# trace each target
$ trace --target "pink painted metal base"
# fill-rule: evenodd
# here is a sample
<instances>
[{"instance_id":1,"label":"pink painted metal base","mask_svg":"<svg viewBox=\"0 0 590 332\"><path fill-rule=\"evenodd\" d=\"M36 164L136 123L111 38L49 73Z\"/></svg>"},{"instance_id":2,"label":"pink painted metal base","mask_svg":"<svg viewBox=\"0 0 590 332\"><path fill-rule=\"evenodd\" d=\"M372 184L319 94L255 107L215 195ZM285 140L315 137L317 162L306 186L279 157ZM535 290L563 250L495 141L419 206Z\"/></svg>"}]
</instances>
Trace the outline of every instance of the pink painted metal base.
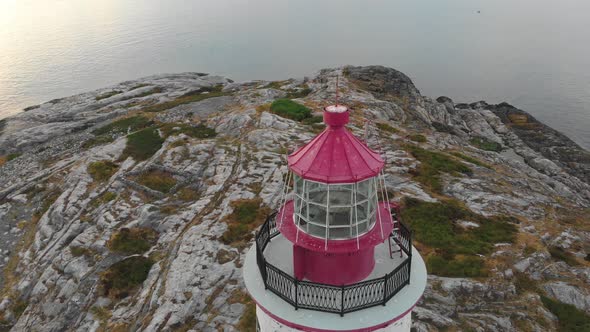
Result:
<instances>
[{"instance_id":1,"label":"pink painted metal base","mask_svg":"<svg viewBox=\"0 0 590 332\"><path fill-rule=\"evenodd\" d=\"M313 251L294 245L293 257L294 263L295 277L300 280L307 279L314 282L340 286L352 284L367 278L371 273L375 265L374 254L374 248L369 248L359 251L347 253L337 253L333 254L329 253Z\"/></svg>"},{"instance_id":2,"label":"pink painted metal base","mask_svg":"<svg viewBox=\"0 0 590 332\"><path fill-rule=\"evenodd\" d=\"M377 213L377 221L371 230L357 239L335 240L327 240L309 235L295 225L293 217L293 201L289 201L277 214L277 226L284 237L294 244L293 253L294 275L299 280L307 279L316 282L339 286L351 284L358 282L369 276L374 267L374 250L375 246L387 240L393 228L393 221L391 217L389 203L379 202L379 213Z\"/></svg>"}]
</instances>

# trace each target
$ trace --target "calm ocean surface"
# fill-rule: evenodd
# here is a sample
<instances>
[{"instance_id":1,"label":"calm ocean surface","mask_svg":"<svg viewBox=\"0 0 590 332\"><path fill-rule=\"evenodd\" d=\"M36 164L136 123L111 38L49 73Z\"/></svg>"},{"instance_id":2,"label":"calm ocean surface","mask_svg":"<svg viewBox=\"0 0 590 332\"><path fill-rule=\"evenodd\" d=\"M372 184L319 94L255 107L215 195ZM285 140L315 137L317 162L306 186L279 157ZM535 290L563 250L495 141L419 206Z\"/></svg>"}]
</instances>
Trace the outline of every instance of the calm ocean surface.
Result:
<instances>
[{"instance_id":1,"label":"calm ocean surface","mask_svg":"<svg viewBox=\"0 0 590 332\"><path fill-rule=\"evenodd\" d=\"M542 121L565 133L584 147L590 148L590 0L229 0L0 0L0 118L19 112L24 107L152 74L168 72L199 71L225 75L239 81L255 79L280 79L310 75L320 68L350 64L360 65L379 64L393 67L409 75L423 94L433 97L446 95L458 102L486 101L495 102L506 101L531 113Z\"/></svg>"}]
</instances>

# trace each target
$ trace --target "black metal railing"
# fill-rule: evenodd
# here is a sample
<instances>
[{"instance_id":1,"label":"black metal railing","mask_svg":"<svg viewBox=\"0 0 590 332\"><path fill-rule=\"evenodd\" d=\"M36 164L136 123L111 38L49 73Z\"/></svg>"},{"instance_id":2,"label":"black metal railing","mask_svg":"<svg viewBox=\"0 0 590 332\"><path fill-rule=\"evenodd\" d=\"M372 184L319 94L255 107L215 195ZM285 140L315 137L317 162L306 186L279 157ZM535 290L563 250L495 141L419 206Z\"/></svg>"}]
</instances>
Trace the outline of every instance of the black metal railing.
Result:
<instances>
[{"instance_id":1,"label":"black metal railing","mask_svg":"<svg viewBox=\"0 0 590 332\"><path fill-rule=\"evenodd\" d=\"M301 308L311 310L335 313L342 315L374 306L384 305L399 292L402 288L410 283L410 277L412 253L412 246L411 231L400 222L396 221L396 227L390 235L391 239L399 246L401 251L406 254L404 261L389 273L382 277L344 286L337 286L298 280L268 262L264 255L264 251L271 239L279 234L276 224L276 212L269 216L256 235L256 246L257 264L266 288L297 309Z\"/></svg>"}]
</instances>

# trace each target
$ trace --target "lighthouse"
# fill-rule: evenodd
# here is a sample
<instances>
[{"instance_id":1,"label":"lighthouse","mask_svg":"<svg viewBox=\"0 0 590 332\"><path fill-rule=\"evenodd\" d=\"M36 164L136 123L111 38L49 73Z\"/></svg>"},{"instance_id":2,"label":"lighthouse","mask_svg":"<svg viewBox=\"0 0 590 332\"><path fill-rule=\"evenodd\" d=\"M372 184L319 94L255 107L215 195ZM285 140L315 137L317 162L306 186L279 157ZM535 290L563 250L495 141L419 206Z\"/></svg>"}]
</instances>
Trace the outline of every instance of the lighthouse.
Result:
<instances>
[{"instance_id":1,"label":"lighthouse","mask_svg":"<svg viewBox=\"0 0 590 332\"><path fill-rule=\"evenodd\" d=\"M312 140L288 156L288 171L284 190L277 203L279 209L269 216L256 234L255 242L246 255L243 273L246 287L256 305L257 331L267 332L308 331L320 332L329 331L410 331L412 310L423 294L426 285L427 273L423 259L413 246L411 233L400 220L399 205L391 201L384 180L384 159L348 130L350 110L341 104L324 107L323 115L326 129Z\"/></svg>"}]
</instances>

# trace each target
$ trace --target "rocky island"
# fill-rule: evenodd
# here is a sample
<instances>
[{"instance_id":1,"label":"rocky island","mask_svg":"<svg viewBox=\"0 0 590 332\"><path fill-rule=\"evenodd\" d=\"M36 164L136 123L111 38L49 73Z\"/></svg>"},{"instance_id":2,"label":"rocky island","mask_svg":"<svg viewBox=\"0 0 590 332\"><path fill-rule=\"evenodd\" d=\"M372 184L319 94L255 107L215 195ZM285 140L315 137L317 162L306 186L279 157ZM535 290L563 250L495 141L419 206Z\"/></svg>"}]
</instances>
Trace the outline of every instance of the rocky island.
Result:
<instances>
[{"instance_id":1,"label":"rocky island","mask_svg":"<svg viewBox=\"0 0 590 332\"><path fill-rule=\"evenodd\" d=\"M415 244L425 259L429 273L427 291L414 312L415 331L589 331L590 323L590 154L565 136L509 104L457 103L444 96L435 100L422 95L407 76L396 70L379 66L349 67L322 70L312 78L236 83L227 78L198 73L153 76L27 108L23 113L0 121L0 293L0 331L255 331L253 305L243 286L241 271L244 255L258 226L272 210L282 189L288 153L323 130L320 109L335 99L336 79L340 76L340 101L352 109L350 129L384 154L386 190L403 205L402 218L414 232Z\"/></svg>"}]
</instances>

